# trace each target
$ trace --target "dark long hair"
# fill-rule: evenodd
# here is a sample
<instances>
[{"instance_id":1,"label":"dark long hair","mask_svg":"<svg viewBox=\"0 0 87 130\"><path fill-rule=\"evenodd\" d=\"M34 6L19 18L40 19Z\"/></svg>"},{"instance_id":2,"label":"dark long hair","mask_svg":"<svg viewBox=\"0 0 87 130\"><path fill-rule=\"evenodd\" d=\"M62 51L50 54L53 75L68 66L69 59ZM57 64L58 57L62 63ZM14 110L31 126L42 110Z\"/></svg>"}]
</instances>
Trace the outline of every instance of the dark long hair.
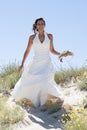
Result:
<instances>
[{"instance_id":1,"label":"dark long hair","mask_svg":"<svg viewBox=\"0 0 87 130\"><path fill-rule=\"evenodd\" d=\"M33 25L33 29L32 29L34 32L35 34L37 30L38 31L36 27L37 26L37 22L41 20L45 23L43 24L46 25L45 20L43 18L40 18L36 19Z\"/></svg>"}]
</instances>

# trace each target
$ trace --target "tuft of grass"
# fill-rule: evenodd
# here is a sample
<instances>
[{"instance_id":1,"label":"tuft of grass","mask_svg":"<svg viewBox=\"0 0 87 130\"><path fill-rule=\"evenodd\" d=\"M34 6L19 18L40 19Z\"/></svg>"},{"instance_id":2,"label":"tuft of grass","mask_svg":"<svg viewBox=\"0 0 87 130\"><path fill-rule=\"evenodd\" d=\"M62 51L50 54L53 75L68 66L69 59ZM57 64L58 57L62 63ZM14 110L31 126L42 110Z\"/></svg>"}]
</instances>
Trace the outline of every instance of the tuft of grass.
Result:
<instances>
[{"instance_id":1,"label":"tuft of grass","mask_svg":"<svg viewBox=\"0 0 87 130\"><path fill-rule=\"evenodd\" d=\"M72 68L68 69L63 69L55 73L55 79L56 83L62 83L60 82L70 81L72 78L73 76L75 78L80 75L79 70L76 68Z\"/></svg>"},{"instance_id":2,"label":"tuft of grass","mask_svg":"<svg viewBox=\"0 0 87 130\"><path fill-rule=\"evenodd\" d=\"M87 67L83 67L78 69L76 68L72 68L72 67L69 69L62 69L59 71L55 73L55 78L54 78L57 84L62 84L60 85L72 82L75 83L79 83L79 85L78 85L81 90L87 90Z\"/></svg>"},{"instance_id":3,"label":"tuft of grass","mask_svg":"<svg viewBox=\"0 0 87 130\"><path fill-rule=\"evenodd\" d=\"M87 78L84 78L79 84L80 91L81 90L86 90L87 92Z\"/></svg>"},{"instance_id":4,"label":"tuft of grass","mask_svg":"<svg viewBox=\"0 0 87 130\"><path fill-rule=\"evenodd\" d=\"M81 108L77 110L73 110L71 113L63 115L62 116L62 122L64 125L66 130L87 130L87 110L82 108Z\"/></svg>"},{"instance_id":5,"label":"tuft of grass","mask_svg":"<svg viewBox=\"0 0 87 130\"><path fill-rule=\"evenodd\" d=\"M5 64L7 65L0 66L0 76L3 77L4 77L13 73L14 72L16 72L18 67L18 64L17 64L13 62L14 63Z\"/></svg>"},{"instance_id":6,"label":"tuft of grass","mask_svg":"<svg viewBox=\"0 0 87 130\"><path fill-rule=\"evenodd\" d=\"M18 70L18 65L15 64L17 63L11 63L13 64L6 65L2 67L1 66L0 73L0 90L5 89L5 90L12 89L13 88L15 84L18 80L20 77L20 72L19 74L17 68Z\"/></svg>"},{"instance_id":7,"label":"tuft of grass","mask_svg":"<svg viewBox=\"0 0 87 130\"><path fill-rule=\"evenodd\" d=\"M10 127L10 129L8 125L8 127L0 127L0 130L12 130L14 129Z\"/></svg>"},{"instance_id":8,"label":"tuft of grass","mask_svg":"<svg viewBox=\"0 0 87 130\"><path fill-rule=\"evenodd\" d=\"M18 106L14 105L16 106L10 107L8 105L8 109L6 105L7 98L5 97L0 97L0 127L3 127L1 128L12 125L24 119L25 112Z\"/></svg>"}]
</instances>

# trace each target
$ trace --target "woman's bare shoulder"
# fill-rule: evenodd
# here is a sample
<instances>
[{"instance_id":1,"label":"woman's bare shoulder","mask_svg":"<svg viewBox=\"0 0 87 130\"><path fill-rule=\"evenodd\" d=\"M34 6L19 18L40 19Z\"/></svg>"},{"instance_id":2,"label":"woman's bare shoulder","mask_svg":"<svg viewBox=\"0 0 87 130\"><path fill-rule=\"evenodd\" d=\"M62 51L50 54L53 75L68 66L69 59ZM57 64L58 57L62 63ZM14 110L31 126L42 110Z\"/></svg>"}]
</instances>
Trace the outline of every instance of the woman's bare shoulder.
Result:
<instances>
[{"instance_id":1,"label":"woman's bare shoulder","mask_svg":"<svg viewBox=\"0 0 87 130\"><path fill-rule=\"evenodd\" d=\"M29 37L29 43L33 43L34 37L35 39L35 34L31 35Z\"/></svg>"},{"instance_id":2,"label":"woman's bare shoulder","mask_svg":"<svg viewBox=\"0 0 87 130\"><path fill-rule=\"evenodd\" d=\"M50 40L53 39L53 35L49 33L47 33L48 37Z\"/></svg>"},{"instance_id":3,"label":"woman's bare shoulder","mask_svg":"<svg viewBox=\"0 0 87 130\"><path fill-rule=\"evenodd\" d=\"M34 35L30 35L29 38L29 39L33 40L35 38L36 34L32 34Z\"/></svg>"}]
</instances>

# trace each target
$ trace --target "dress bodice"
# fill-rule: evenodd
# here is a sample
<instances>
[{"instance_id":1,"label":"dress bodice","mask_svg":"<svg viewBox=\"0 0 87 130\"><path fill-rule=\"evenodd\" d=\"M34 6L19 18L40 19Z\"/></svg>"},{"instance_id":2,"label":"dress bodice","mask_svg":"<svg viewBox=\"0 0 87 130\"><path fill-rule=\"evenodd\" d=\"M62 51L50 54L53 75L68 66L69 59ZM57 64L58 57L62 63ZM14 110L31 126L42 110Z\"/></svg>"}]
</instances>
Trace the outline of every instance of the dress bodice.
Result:
<instances>
[{"instance_id":1,"label":"dress bodice","mask_svg":"<svg viewBox=\"0 0 87 130\"><path fill-rule=\"evenodd\" d=\"M44 56L42 57L46 56L44 57L49 56L49 55L50 41L48 37L46 32L44 32L45 36L43 43L42 44L39 38L39 34L37 33L33 41L33 45L35 56L35 57L39 56L40 57Z\"/></svg>"}]
</instances>

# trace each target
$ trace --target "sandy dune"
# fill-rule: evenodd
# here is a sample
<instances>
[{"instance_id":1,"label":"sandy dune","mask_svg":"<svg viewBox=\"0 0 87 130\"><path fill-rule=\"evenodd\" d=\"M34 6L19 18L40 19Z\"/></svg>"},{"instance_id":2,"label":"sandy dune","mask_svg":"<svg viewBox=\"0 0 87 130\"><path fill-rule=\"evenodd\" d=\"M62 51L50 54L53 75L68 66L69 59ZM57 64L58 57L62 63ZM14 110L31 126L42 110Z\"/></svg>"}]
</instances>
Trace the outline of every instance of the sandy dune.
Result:
<instances>
[{"instance_id":1,"label":"sandy dune","mask_svg":"<svg viewBox=\"0 0 87 130\"><path fill-rule=\"evenodd\" d=\"M83 91L81 91L75 86L77 85L69 85L62 88L61 89L61 90L64 95L64 100L63 107L60 109L56 110L56 108L53 112L52 107L51 107L46 110L39 108L31 108L27 111L27 115L24 120L23 122L19 122L15 128L14 130L63 130L63 126L61 122L61 115L65 113L66 111L66 109L71 109L69 108L70 107L66 108L67 103L71 108L72 106L72 109L76 109L82 106L84 102L84 100L87 100L87 92ZM65 105L65 109L64 107Z\"/></svg>"}]
</instances>

